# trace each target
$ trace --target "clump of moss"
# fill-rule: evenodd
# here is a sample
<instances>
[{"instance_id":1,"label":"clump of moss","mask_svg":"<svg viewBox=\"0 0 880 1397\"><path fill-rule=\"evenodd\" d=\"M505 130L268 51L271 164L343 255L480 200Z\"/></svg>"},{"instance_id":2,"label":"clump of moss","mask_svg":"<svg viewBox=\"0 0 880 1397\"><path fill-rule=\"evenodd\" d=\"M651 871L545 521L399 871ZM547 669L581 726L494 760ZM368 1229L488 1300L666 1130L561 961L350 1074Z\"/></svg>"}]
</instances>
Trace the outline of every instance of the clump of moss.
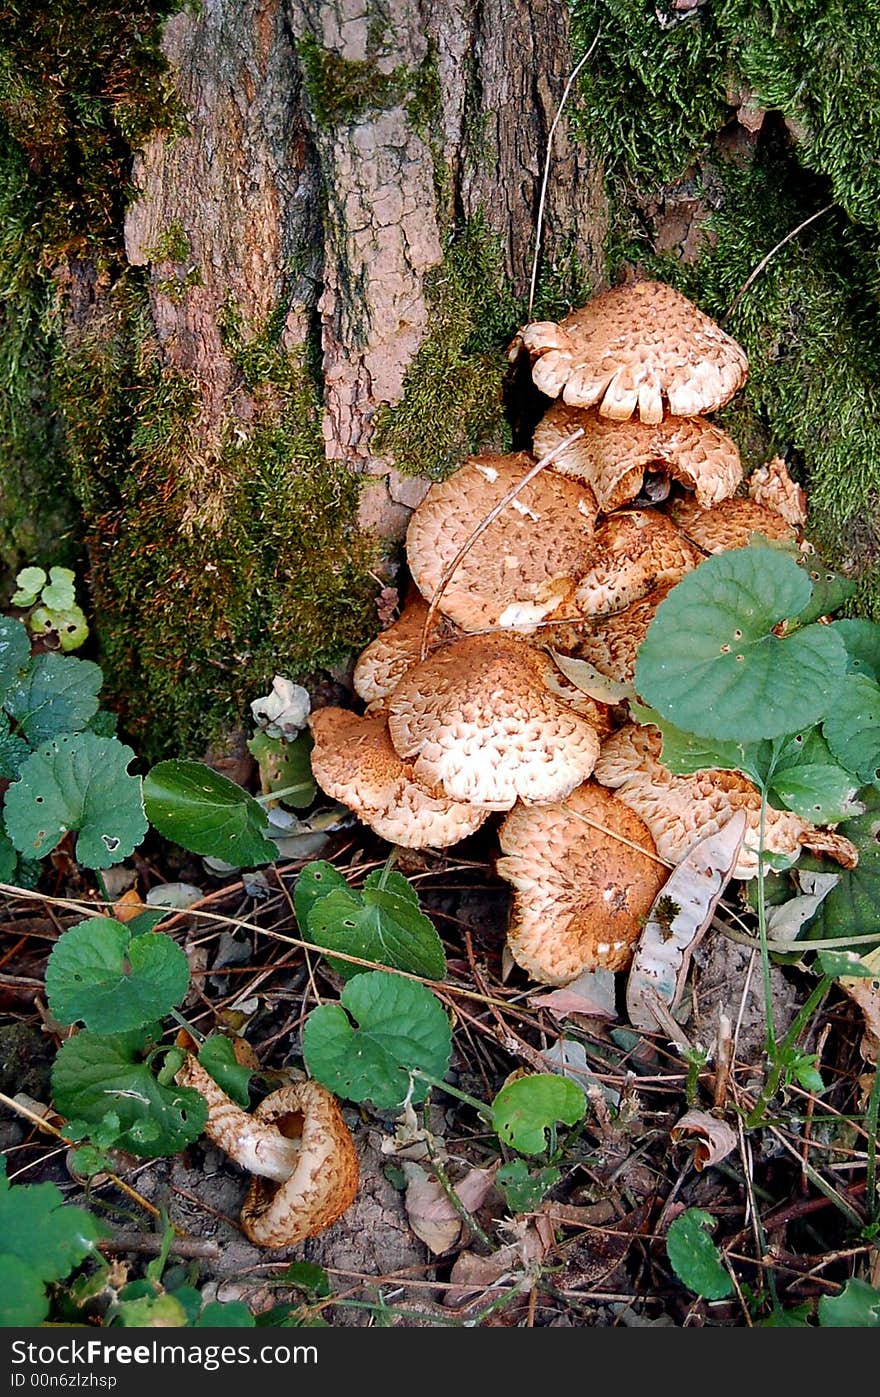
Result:
<instances>
[{"instance_id":1,"label":"clump of moss","mask_svg":"<svg viewBox=\"0 0 880 1397\"><path fill-rule=\"evenodd\" d=\"M309 35L297 40L297 50L302 68L304 85L311 113L318 127L327 128L354 121L363 113L406 104L416 129L426 120L426 114L434 109L439 93L435 58L432 50L424 64L417 68L399 64L389 71L383 71L376 55L360 60L345 59L320 45Z\"/></svg>"}]
</instances>

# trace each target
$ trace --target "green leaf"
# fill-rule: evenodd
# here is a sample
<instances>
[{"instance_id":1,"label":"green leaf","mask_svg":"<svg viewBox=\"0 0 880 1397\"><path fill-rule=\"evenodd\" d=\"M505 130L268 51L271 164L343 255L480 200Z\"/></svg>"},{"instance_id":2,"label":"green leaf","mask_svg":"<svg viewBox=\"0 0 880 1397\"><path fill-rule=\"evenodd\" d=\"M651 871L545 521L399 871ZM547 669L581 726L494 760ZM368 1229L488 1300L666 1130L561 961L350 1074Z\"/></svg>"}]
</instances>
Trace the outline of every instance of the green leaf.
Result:
<instances>
[{"instance_id":1,"label":"green leaf","mask_svg":"<svg viewBox=\"0 0 880 1397\"><path fill-rule=\"evenodd\" d=\"M189 969L185 954L170 937L160 932L134 936L128 927L111 918L101 916L85 920L63 933L53 948L46 968L46 990L53 1015L66 1025L80 1020L96 1033L124 1033L164 1017L183 997L189 984Z\"/></svg>"},{"instance_id":2,"label":"green leaf","mask_svg":"<svg viewBox=\"0 0 880 1397\"><path fill-rule=\"evenodd\" d=\"M515 1213L529 1212L537 1208L548 1191L558 1183L561 1178L561 1171L555 1167L547 1166L531 1173L525 1161L517 1159L502 1166L496 1173L495 1182L502 1194L509 1209Z\"/></svg>"},{"instance_id":3,"label":"green leaf","mask_svg":"<svg viewBox=\"0 0 880 1397\"><path fill-rule=\"evenodd\" d=\"M851 1278L845 1284L841 1293L836 1296L823 1296L819 1298L818 1310L819 1324L824 1327L880 1328L880 1291L859 1278Z\"/></svg>"},{"instance_id":4,"label":"green leaf","mask_svg":"<svg viewBox=\"0 0 880 1397\"><path fill-rule=\"evenodd\" d=\"M94 1252L96 1242L110 1233L96 1217L79 1208L66 1205L59 1189L51 1183L11 1186L6 1177L5 1160L0 1156L0 1327L39 1325L49 1312L44 1284L65 1278L73 1268Z\"/></svg>"},{"instance_id":5,"label":"green leaf","mask_svg":"<svg viewBox=\"0 0 880 1397\"><path fill-rule=\"evenodd\" d=\"M158 1294L120 1301L116 1313L117 1322L124 1327L148 1328L153 1327L162 1328L187 1327L187 1314L183 1305L171 1294Z\"/></svg>"},{"instance_id":6,"label":"green leaf","mask_svg":"<svg viewBox=\"0 0 880 1397\"><path fill-rule=\"evenodd\" d=\"M52 1072L53 1096L57 1110L68 1117L79 1119L91 1127L100 1126L108 1112L115 1112L120 1123L116 1144L134 1154L151 1157L175 1154L202 1133L208 1115L205 1100L195 1089L160 1084L141 1056L157 1035L147 1027L124 1034L104 1036L85 1029L64 1042L58 1052Z\"/></svg>"},{"instance_id":7,"label":"green leaf","mask_svg":"<svg viewBox=\"0 0 880 1397\"><path fill-rule=\"evenodd\" d=\"M715 1226L715 1218L709 1213L699 1208L689 1208L670 1224L666 1237L666 1247L670 1263L676 1275L691 1290L706 1299L723 1299L734 1291L731 1279L721 1263L719 1252L707 1231Z\"/></svg>"},{"instance_id":8,"label":"green leaf","mask_svg":"<svg viewBox=\"0 0 880 1397\"><path fill-rule=\"evenodd\" d=\"M18 777L22 764L30 754L30 749L27 743L19 736L11 731L9 721L5 713L0 712L0 779L14 780Z\"/></svg>"},{"instance_id":9,"label":"green leaf","mask_svg":"<svg viewBox=\"0 0 880 1397\"><path fill-rule=\"evenodd\" d=\"M18 861L16 852L1 823L0 825L0 882L10 883L15 873L16 867Z\"/></svg>"},{"instance_id":10,"label":"green leaf","mask_svg":"<svg viewBox=\"0 0 880 1397\"><path fill-rule=\"evenodd\" d=\"M830 626L811 625L780 637L773 632L780 622L803 611L810 599L810 580L788 555L772 548L753 546L709 557L672 589L657 611L638 654L635 685L642 698L679 727L703 737L747 742L776 737L811 725L828 713L845 673L846 653L843 641Z\"/></svg>"},{"instance_id":11,"label":"green leaf","mask_svg":"<svg viewBox=\"0 0 880 1397\"><path fill-rule=\"evenodd\" d=\"M829 977L836 978L846 977L864 979L876 979L876 971L870 968L855 951L842 951L828 950L819 952L817 958L824 974Z\"/></svg>"},{"instance_id":12,"label":"green leaf","mask_svg":"<svg viewBox=\"0 0 880 1397\"><path fill-rule=\"evenodd\" d=\"M148 819L162 835L194 853L223 860L242 868L273 861L278 855L277 845L265 836L267 821L264 811L257 801L239 786L201 762L169 759L153 767L144 780L144 797Z\"/></svg>"},{"instance_id":13,"label":"green leaf","mask_svg":"<svg viewBox=\"0 0 880 1397\"><path fill-rule=\"evenodd\" d=\"M72 570L59 567L51 567L49 575L49 583L42 588L41 599L44 606L56 611L65 611L75 606L75 575Z\"/></svg>"},{"instance_id":14,"label":"green leaf","mask_svg":"<svg viewBox=\"0 0 880 1397\"><path fill-rule=\"evenodd\" d=\"M235 1300L226 1302L213 1301L208 1303L202 1311L193 1327L198 1328L255 1328L255 1318L244 1302Z\"/></svg>"},{"instance_id":15,"label":"green leaf","mask_svg":"<svg viewBox=\"0 0 880 1397\"><path fill-rule=\"evenodd\" d=\"M89 633L89 628L84 614L79 606L73 606L68 609L51 609L41 605L33 610L28 619L28 628L33 635L50 636L56 637L61 650L65 652L73 651L83 644Z\"/></svg>"},{"instance_id":16,"label":"green leaf","mask_svg":"<svg viewBox=\"0 0 880 1397\"><path fill-rule=\"evenodd\" d=\"M834 755L840 763L856 774L863 784L880 780L880 685L862 674L850 677L837 698L823 725L824 734Z\"/></svg>"},{"instance_id":17,"label":"green leaf","mask_svg":"<svg viewBox=\"0 0 880 1397\"><path fill-rule=\"evenodd\" d=\"M411 1084L409 1073L418 1069L435 1080L441 1080L448 1069L451 1047L451 1035L448 1017L437 999L422 985L379 971L356 975L344 988L340 1004L321 1005L309 1014L303 1034L303 1052L308 1069L315 1078L337 1094L354 1101L371 1100L379 1110L389 1110L401 1106L412 1088L410 1099L416 1104L424 1099L430 1086L416 1078Z\"/></svg>"},{"instance_id":18,"label":"green leaf","mask_svg":"<svg viewBox=\"0 0 880 1397\"><path fill-rule=\"evenodd\" d=\"M102 670L92 662L51 652L36 656L24 676L12 685L6 695L5 706L33 747L64 732L74 732L83 729L97 712L99 704L98 696L103 680Z\"/></svg>"},{"instance_id":19,"label":"green leaf","mask_svg":"<svg viewBox=\"0 0 880 1397\"><path fill-rule=\"evenodd\" d=\"M34 566L24 568L17 573L15 580L19 590L12 597L12 605L25 607L31 605L38 595L47 580L47 575L41 567Z\"/></svg>"},{"instance_id":20,"label":"green leaf","mask_svg":"<svg viewBox=\"0 0 880 1397\"><path fill-rule=\"evenodd\" d=\"M869 933L880 926L880 790L869 788L861 794L865 807L864 813L839 825L836 832L851 840L858 851L859 861L854 869L843 869L834 862L801 856L800 867L815 868L839 874L839 880L824 899L805 930L810 939L845 938L852 935Z\"/></svg>"},{"instance_id":21,"label":"green leaf","mask_svg":"<svg viewBox=\"0 0 880 1397\"><path fill-rule=\"evenodd\" d=\"M98 736L111 737L116 735L118 723L117 715L107 710L100 708L90 721L87 728Z\"/></svg>"},{"instance_id":22,"label":"green leaf","mask_svg":"<svg viewBox=\"0 0 880 1397\"><path fill-rule=\"evenodd\" d=\"M825 1089L825 1084L817 1067L817 1054L799 1054L790 1063L788 1069L788 1076L809 1092L822 1093Z\"/></svg>"},{"instance_id":23,"label":"green leaf","mask_svg":"<svg viewBox=\"0 0 880 1397\"><path fill-rule=\"evenodd\" d=\"M269 793L284 791L279 803L294 809L304 808L312 803L317 793L317 786L312 773L310 760L313 743L311 733L306 729L292 743L278 737L270 737L263 731L258 731L247 743L248 749L259 765L263 789Z\"/></svg>"},{"instance_id":24,"label":"green leaf","mask_svg":"<svg viewBox=\"0 0 880 1397\"><path fill-rule=\"evenodd\" d=\"M140 842L147 830L139 777L128 775L127 767L134 758L133 751L113 738L102 738L88 732L61 735L39 748L23 763L19 779L7 791L5 813L7 830L16 848L28 858L40 858L53 850L68 831L77 831L76 857L85 867L102 869L126 859Z\"/></svg>"},{"instance_id":25,"label":"green leaf","mask_svg":"<svg viewBox=\"0 0 880 1397\"><path fill-rule=\"evenodd\" d=\"M279 1279L282 1284L292 1285L318 1298L323 1298L331 1295L331 1288L328 1274L324 1268L314 1263L306 1262L295 1262L290 1264Z\"/></svg>"},{"instance_id":26,"label":"green leaf","mask_svg":"<svg viewBox=\"0 0 880 1397\"><path fill-rule=\"evenodd\" d=\"M205 1039L199 1048L198 1057L200 1063L210 1075L237 1104L245 1109L249 1109L249 1084L252 1072L236 1060L232 1039L220 1034L213 1034Z\"/></svg>"},{"instance_id":27,"label":"green leaf","mask_svg":"<svg viewBox=\"0 0 880 1397\"><path fill-rule=\"evenodd\" d=\"M546 1130L558 1121L571 1125L584 1118L586 1101L583 1091L571 1080L552 1073L518 1078L502 1087L492 1102L493 1125L501 1141L523 1153L537 1155L547 1146Z\"/></svg>"},{"instance_id":28,"label":"green leaf","mask_svg":"<svg viewBox=\"0 0 880 1397\"><path fill-rule=\"evenodd\" d=\"M20 621L12 618L0 617L0 700L30 659L31 645L26 629Z\"/></svg>"},{"instance_id":29,"label":"green leaf","mask_svg":"<svg viewBox=\"0 0 880 1397\"><path fill-rule=\"evenodd\" d=\"M369 880L362 891L336 889L319 898L308 915L306 935L308 939L325 951L333 950L432 979L442 979L446 972L446 961L441 941L431 921L421 912L408 891L406 895L380 888ZM361 967L330 959L332 967L346 979L361 972Z\"/></svg>"},{"instance_id":30,"label":"green leaf","mask_svg":"<svg viewBox=\"0 0 880 1397\"><path fill-rule=\"evenodd\" d=\"M860 618L835 621L832 627L844 641L848 655L848 670L853 673L862 674L880 684L880 624Z\"/></svg>"},{"instance_id":31,"label":"green leaf","mask_svg":"<svg viewBox=\"0 0 880 1397\"><path fill-rule=\"evenodd\" d=\"M784 808L815 824L835 823L859 813L863 807L854 800L857 788L850 773L836 764L806 764L787 768L773 775L770 792Z\"/></svg>"},{"instance_id":32,"label":"green leaf","mask_svg":"<svg viewBox=\"0 0 880 1397\"><path fill-rule=\"evenodd\" d=\"M812 587L812 596L806 607L795 618L800 626L805 626L838 610L858 590L854 581L820 565L815 566L811 563L806 568Z\"/></svg>"},{"instance_id":33,"label":"green leaf","mask_svg":"<svg viewBox=\"0 0 880 1397\"><path fill-rule=\"evenodd\" d=\"M329 862L322 860L315 860L305 866L298 877L293 892L295 913L300 930L305 933L310 913L318 901L334 891L348 892L348 883L342 874Z\"/></svg>"}]
</instances>

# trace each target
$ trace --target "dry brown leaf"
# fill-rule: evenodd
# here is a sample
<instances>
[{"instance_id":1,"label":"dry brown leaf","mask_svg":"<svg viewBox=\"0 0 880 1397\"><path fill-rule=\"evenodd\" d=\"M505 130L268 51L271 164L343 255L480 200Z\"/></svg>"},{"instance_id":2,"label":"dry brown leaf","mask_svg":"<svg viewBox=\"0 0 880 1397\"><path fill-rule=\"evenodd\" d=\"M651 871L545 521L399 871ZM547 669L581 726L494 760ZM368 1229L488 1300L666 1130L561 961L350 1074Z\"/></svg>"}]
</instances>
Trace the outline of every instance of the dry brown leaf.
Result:
<instances>
[{"instance_id":1,"label":"dry brown leaf","mask_svg":"<svg viewBox=\"0 0 880 1397\"><path fill-rule=\"evenodd\" d=\"M511 1230L518 1236L516 1241L500 1248L490 1256L483 1257L466 1250L457 1257L450 1274L450 1281L458 1288L448 1290L444 1296L443 1305L456 1308L484 1297L488 1299L487 1291L505 1281L525 1287L531 1285L535 1271L543 1260L554 1241L552 1224L545 1217L527 1221L520 1218L511 1221ZM541 1236L542 1231L550 1236Z\"/></svg>"},{"instance_id":2,"label":"dry brown leaf","mask_svg":"<svg viewBox=\"0 0 880 1397\"><path fill-rule=\"evenodd\" d=\"M601 970L591 972L585 972L566 986L547 993L540 993L529 996L528 1003L535 1008L546 1008L560 1021L573 1014L612 1019L617 1017L614 1001L614 972Z\"/></svg>"},{"instance_id":3,"label":"dry brown leaf","mask_svg":"<svg viewBox=\"0 0 880 1397\"><path fill-rule=\"evenodd\" d=\"M839 981L841 987L862 1011L865 1023L865 1032L860 1045L861 1056L867 1061L876 1064L880 1061L880 948L861 958L863 963L870 971L876 971L876 978L841 977Z\"/></svg>"},{"instance_id":4,"label":"dry brown leaf","mask_svg":"<svg viewBox=\"0 0 880 1397\"><path fill-rule=\"evenodd\" d=\"M405 1208L412 1230L434 1255L440 1255L450 1249L460 1238L463 1227L462 1220L439 1181L431 1178L421 1166L409 1160L405 1160L402 1167L407 1181ZM492 1185L498 1165L488 1170L473 1169L459 1182L453 1185L457 1197L467 1211L472 1212L482 1204Z\"/></svg>"},{"instance_id":5,"label":"dry brown leaf","mask_svg":"<svg viewBox=\"0 0 880 1397\"><path fill-rule=\"evenodd\" d=\"M687 1112L671 1130L671 1138L675 1144L683 1140L695 1144L694 1165L698 1172L717 1164L737 1147L737 1136L728 1124L707 1112L695 1109Z\"/></svg>"},{"instance_id":6,"label":"dry brown leaf","mask_svg":"<svg viewBox=\"0 0 880 1397\"><path fill-rule=\"evenodd\" d=\"M114 903L112 909L112 916L121 922L131 921L143 911L145 905L138 890L133 887L126 890Z\"/></svg>"}]
</instances>

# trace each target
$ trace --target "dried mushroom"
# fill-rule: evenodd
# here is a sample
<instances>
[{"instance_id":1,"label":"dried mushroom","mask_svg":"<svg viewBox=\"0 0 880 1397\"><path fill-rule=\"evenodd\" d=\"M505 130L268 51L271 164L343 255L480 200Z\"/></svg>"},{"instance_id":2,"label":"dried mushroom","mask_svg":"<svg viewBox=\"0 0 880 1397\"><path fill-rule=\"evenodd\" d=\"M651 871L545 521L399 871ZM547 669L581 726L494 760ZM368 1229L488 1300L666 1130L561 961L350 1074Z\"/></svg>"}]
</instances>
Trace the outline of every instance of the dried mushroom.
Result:
<instances>
[{"instance_id":1,"label":"dried mushroom","mask_svg":"<svg viewBox=\"0 0 880 1397\"><path fill-rule=\"evenodd\" d=\"M589 565L578 579L575 595L576 609L587 618L624 610L663 583L675 583L702 560L699 553L664 515L647 511L628 511L610 516L596 532Z\"/></svg>"},{"instance_id":2,"label":"dried mushroom","mask_svg":"<svg viewBox=\"0 0 880 1397\"><path fill-rule=\"evenodd\" d=\"M471 802L497 810L509 809L518 798L530 803L560 800L590 775L600 745L595 727L549 691L545 681L548 659L519 637L494 635L486 637L467 637L434 653L406 674L389 702L389 729L395 749L412 767L414 778L432 789L441 788L450 800Z\"/></svg>"},{"instance_id":3,"label":"dried mushroom","mask_svg":"<svg viewBox=\"0 0 880 1397\"><path fill-rule=\"evenodd\" d=\"M440 603L441 611L466 632L495 626L527 628L565 607L571 596L574 577L582 570L590 550L597 505L590 489L544 470L512 500L468 550L445 589ZM425 598L432 600L454 558L478 525L535 463L530 456L520 453L510 456L485 455L472 458L443 483L433 486L410 520L407 536L407 555L412 576Z\"/></svg>"},{"instance_id":4,"label":"dried mushroom","mask_svg":"<svg viewBox=\"0 0 880 1397\"><path fill-rule=\"evenodd\" d=\"M601 512L609 512L631 502L642 490L647 472L672 478L696 494L697 502L705 508L732 495L742 479L742 466L735 442L720 428L700 418L667 417L655 425L633 418L626 422L610 422L591 410L580 409L558 402L551 407L534 432L534 450L540 457L553 449L579 426L585 434L562 451L552 466L556 472L581 480L593 490Z\"/></svg>"},{"instance_id":5,"label":"dried mushroom","mask_svg":"<svg viewBox=\"0 0 880 1397\"><path fill-rule=\"evenodd\" d=\"M527 325L515 342L515 353L522 343L533 359L533 382L551 398L560 397L570 406L597 406L601 416L624 422L637 412L643 423L658 424L664 417L664 399L672 416L688 417L710 412L724 405L745 382L748 366L745 351L692 303L669 286L653 281L643 281L609 290L559 323L538 322Z\"/></svg>"},{"instance_id":6,"label":"dried mushroom","mask_svg":"<svg viewBox=\"0 0 880 1397\"><path fill-rule=\"evenodd\" d=\"M757 875L761 796L755 786L736 771L706 770L684 776L674 775L660 763L661 737L654 727L631 724L612 735L604 744L595 769L595 779L616 792L618 798L643 820L651 832L660 857L677 864L698 840L719 830L737 810L746 811L747 832L733 876L744 880ZM829 856L846 868L854 867L859 857L852 843L841 835L813 825L793 813L768 807L765 815L764 852L796 858L803 848Z\"/></svg>"},{"instance_id":7,"label":"dried mushroom","mask_svg":"<svg viewBox=\"0 0 880 1397\"><path fill-rule=\"evenodd\" d=\"M715 554L747 546L755 533L771 540L796 541L798 531L781 515L766 505L749 498L736 498L726 500L708 509L701 508L696 500L689 498L676 500L670 509L670 517L681 534L706 553Z\"/></svg>"},{"instance_id":8,"label":"dried mushroom","mask_svg":"<svg viewBox=\"0 0 880 1397\"><path fill-rule=\"evenodd\" d=\"M355 1146L334 1096L316 1081L304 1081L271 1093L251 1114L237 1106L191 1054L174 1078L178 1085L196 1088L209 1106L205 1133L219 1147L253 1176L241 1213L241 1227L251 1243L268 1248L289 1248L336 1222L354 1200L359 1182Z\"/></svg>"},{"instance_id":9,"label":"dried mushroom","mask_svg":"<svg viewBox=\"0 0 880 1397\"><path fill-rule=\"evenodd\" d=\"M616 971L627 967L645 917L666 876L646 825L606 790L591 780L570 794L564 802L540 806L515 806L501 826L500 841L504 856L496 862L498 874L512 884L515 890L507 942L514 960L536 979L549 984L566 984L584 972L601 968Z\"/></svg>"},{"instance_id":10,"label":"dried mushroom","mask_svg":"<svg viewBox=\"0 0 880 1397\"><path fill-rule=\"evenodd\" d=\"M352 809L361 820L387 841L409 848L445 848L473 834L487 818L488 811L473 804L457 803L422 787L414 777L412 767L399 757L390 740L385 715L360 716L341 708L326 707L315 711L309 720L315 743L311 757L313 774L324 792Z\"/></svg>"}]
</instances>

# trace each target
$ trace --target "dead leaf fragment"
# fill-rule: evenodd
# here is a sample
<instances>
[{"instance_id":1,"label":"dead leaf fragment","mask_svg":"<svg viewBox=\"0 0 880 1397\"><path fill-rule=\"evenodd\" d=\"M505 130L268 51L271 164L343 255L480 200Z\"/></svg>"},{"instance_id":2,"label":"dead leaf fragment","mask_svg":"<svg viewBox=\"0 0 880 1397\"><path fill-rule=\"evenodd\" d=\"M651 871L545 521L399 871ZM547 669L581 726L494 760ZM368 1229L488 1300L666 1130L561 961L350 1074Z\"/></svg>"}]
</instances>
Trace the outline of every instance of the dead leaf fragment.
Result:
<instances>
[{"instance_id":1,"label":"dead leaf fragment","mask_svg":"<svg viewBox=\"0 0 880 1397\"><path fill-rule=\"evenodd\" d=\"M722 1160L737 1147L737 1136L728 1124L707 1112L695 1109L687 1112L671 1130L671 1139L675 1143L685 1140L695 1145L694 1166L700 1172Z\"/></svg>"},{"instance_id":2,"label":"dead leaf fragment","mask_svg":"<svg viewBox=\"0 0 880 1397\"><path fill-rule=\"evenodd\" d=\"M431 1178L419 1164L406 1159L402 1166L407 1182L405 1207L412 1230L434 1255L440 1255L450 1250L460 1238L463 1228L462 1219L439 1181ZM482 1204L492 1186L497 1165L488 1170L473 1169L459 1182L452 1186L463 1208L471 1213Z\"/></svg>"},{"instance_id":3,"label":"dead leaf fragment","mask_svg":"<svg viewBox=\"0 0 880 1397\"><path fill-rule=\"evenodd\" d=\"M529 996L529 1004L535 1008L547 1008L559 1021L575 1014L587 1017L616 1019L614 976L612 971L601 970L585 972L567 986L548 992Z\"/></svg>"},{"instance_id":4,"label":"dead leaf fragment","mask_svg":"<svg viewBox=\"0 0 880 1397\"><path fill-rule=\"evenodd\" d=\"M839 981L841 987L863 1012L865 1023L865 1032L860 1045L861 1056L867 1061L876 1064L880 1061L880 948L861 958L863 963L869 970L877 972L876 978L841 977Z\"/></svg>"}]
</instances>

